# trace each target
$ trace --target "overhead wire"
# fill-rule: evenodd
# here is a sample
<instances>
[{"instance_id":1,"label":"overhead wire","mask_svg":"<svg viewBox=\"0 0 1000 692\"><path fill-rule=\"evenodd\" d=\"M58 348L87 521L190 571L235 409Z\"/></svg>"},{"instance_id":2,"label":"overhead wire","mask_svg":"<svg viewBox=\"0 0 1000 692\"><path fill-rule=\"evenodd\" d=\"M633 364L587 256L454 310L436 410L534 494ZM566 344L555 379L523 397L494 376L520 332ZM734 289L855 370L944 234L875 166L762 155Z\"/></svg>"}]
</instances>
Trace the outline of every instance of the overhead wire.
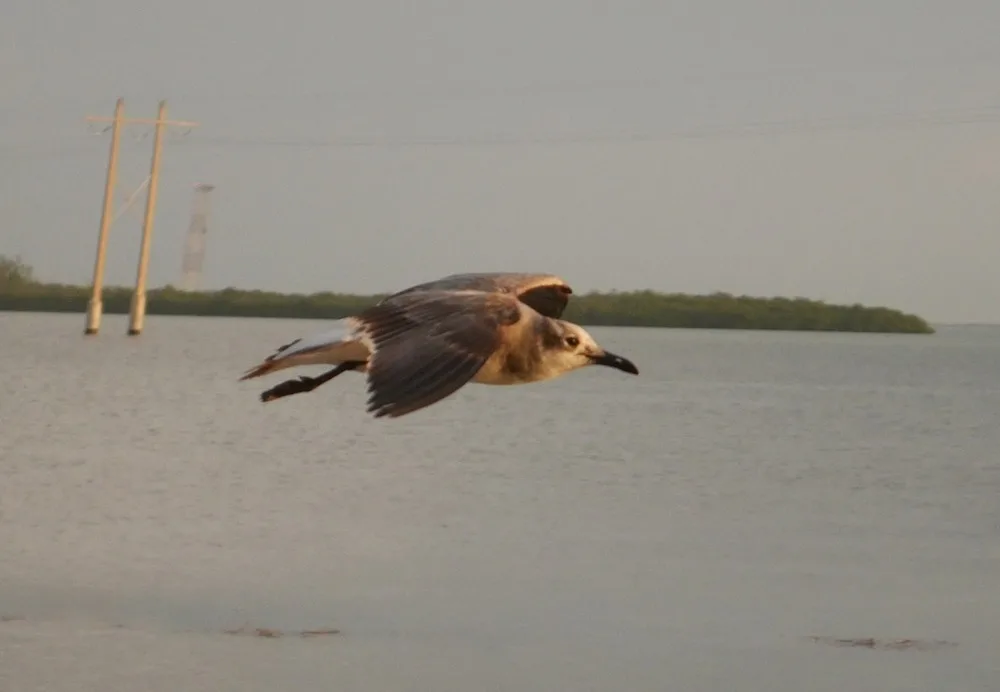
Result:
<instances>
[{"instance_id":1,"label":"overhead wire","mask_svg":"<svg viewBox=\"0 0 1000 692\"><path fill-rule=\"evenodd\" d=\"M294 149L371 148L469 147L480 146L552 146L582 144L616 144L649 143L674 140L779 136L792 134L955 125L1000 122L1000 106L986 106L975 108L957 108L819 118L808 118L760 121L736 125L641 132L642 131L505 134L384 137L386 136L287 137L260 135L197 134L176 139L177 134L171 134L171 148L177 151L195 151L207 148L285 148ZM86 154L96 150L93 146L52 146L49 141L0 145L0 151L31 157L37 156ZM85 138L95 140L94 133Z\"/></svg>"}]
</instances>

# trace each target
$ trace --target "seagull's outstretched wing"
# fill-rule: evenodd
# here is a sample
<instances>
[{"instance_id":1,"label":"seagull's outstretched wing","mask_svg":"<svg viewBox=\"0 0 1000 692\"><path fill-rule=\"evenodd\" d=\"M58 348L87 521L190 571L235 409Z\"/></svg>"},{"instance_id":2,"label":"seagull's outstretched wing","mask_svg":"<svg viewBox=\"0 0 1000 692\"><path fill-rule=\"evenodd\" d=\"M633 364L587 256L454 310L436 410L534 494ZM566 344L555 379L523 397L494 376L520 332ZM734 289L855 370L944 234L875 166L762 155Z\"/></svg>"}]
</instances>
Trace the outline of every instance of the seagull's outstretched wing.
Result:
<instances>
[{"instance_id":1,"label":"seagull's outstretched wing","mask_svg":"<svg viewBox=\"0 0 1000 692\"><path fill-rule=\"evenodd\" d=\"M354 318L372 354L368 366L368 412L378 416L398 417L425 407L452 394L472 379L502 343L505 330L522 320L522 307L514 296L477 291L420 291L397 296L374 306Z\"/></svg>"},{"instance_id":2,"label":"seagull's outstretched wing","mask_svg":"<svg viewBox=\"0 0 1000 692\"><path fill-rule=\"evenodd\" d=\"M395 300L399 296L417 292L447 290L453 291L470 290L511 294L544 316L559 319L563 313L573 292L568 283L557 275L538 273L492 272L455 274L413 286L388 297L383 302Z\"/></svg>"}]
</instances>

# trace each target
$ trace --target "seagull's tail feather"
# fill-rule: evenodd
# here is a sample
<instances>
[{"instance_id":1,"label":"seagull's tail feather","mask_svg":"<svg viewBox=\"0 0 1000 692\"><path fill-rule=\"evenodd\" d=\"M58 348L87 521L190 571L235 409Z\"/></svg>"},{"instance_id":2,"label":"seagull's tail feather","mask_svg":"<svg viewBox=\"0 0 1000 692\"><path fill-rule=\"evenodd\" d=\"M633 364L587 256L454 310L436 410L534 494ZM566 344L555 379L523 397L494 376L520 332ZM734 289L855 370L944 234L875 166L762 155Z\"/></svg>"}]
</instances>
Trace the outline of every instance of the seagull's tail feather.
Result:
<instances>
[{"instance_id":1,"label":"seagull's tail feather","mask_svg":"<svg viewBox=\"0 0 1000 692\"><path fill-rule=\"evenodd\" d=\"M256 378L283 369L305 365L336 365L348 361L367 362L369 352L367 347L354 332L349 318L340 321L333 329L306 339L298 339L282 346L260 363L248 370L240 377L240 381Z\"/></svg>"}]
</instances>

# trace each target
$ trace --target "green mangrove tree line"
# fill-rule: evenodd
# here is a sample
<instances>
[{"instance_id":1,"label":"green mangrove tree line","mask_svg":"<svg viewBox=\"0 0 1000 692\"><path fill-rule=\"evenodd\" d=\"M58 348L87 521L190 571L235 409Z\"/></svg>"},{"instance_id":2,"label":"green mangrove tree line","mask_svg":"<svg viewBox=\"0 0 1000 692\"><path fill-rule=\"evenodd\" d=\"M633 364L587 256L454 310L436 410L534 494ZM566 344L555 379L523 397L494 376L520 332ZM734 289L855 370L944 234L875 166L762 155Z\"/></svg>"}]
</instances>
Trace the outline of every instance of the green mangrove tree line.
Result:
<instances>
[{"instance_id":1,"label":"green mangrove tree line","mask_svg":"<svg viewBox=\"0 0 1000 692\"><path fill-rule=\"evenodd\" d=\"M930 334L935 330L919 316L889 308L834 304L802 298L736 296L725 293L698 295L640 291L577 294L571 301L564 318L586 325L813 331L876 332ZM381 299L381 295L360 295L325 292L309 294L289 294L231 288L215 291L187 292L169 286L148 291L148 314L327 319L336 319L355 313ZM36 280L32 268L18 259L0 256L0 311L84 312L89 295L89 287L48 283ZM106 287L103 298L105 313L128 313L131 289L123 287Z\"/></svg>"}]
</instances>

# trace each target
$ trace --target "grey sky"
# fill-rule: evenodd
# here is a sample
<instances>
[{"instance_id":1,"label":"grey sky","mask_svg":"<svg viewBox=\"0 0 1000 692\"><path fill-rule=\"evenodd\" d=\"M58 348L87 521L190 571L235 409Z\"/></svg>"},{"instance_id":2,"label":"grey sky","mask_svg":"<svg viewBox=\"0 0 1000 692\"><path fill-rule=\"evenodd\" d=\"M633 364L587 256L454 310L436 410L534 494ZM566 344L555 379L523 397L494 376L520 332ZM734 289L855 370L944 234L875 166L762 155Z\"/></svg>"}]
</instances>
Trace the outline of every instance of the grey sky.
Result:
<instances>
[{"instance_id":1,"label":"grey sky","mask_svg":"<svg viewBox=\"0 0 1000 692\"><path fill-rule=\"evenodd\" d=\"M5 0L0 25L0 253L20 253L48 279L88 283L92 266L109 138L88 133L85 114L110 115L119 94L130 116L153 116L159 98L167 98L171 116L203 123L190 135L166 141L150 283L177 282L194 183L216 183L204 284L296 291L382 292L453 271L502 269L556 271L581 290L647 288L671 291L799 295L836 301L888 304L944 321L1000 321L1000 2L902 0L530 1L247 1ZM112 229L107 280L125 285L134 282L141 203ZM134 143L135 128L123 140L121 198L146 176L151 137ZM932 117L942 122L918 126L909 121Z\"/></svg>"}]
</instances>

